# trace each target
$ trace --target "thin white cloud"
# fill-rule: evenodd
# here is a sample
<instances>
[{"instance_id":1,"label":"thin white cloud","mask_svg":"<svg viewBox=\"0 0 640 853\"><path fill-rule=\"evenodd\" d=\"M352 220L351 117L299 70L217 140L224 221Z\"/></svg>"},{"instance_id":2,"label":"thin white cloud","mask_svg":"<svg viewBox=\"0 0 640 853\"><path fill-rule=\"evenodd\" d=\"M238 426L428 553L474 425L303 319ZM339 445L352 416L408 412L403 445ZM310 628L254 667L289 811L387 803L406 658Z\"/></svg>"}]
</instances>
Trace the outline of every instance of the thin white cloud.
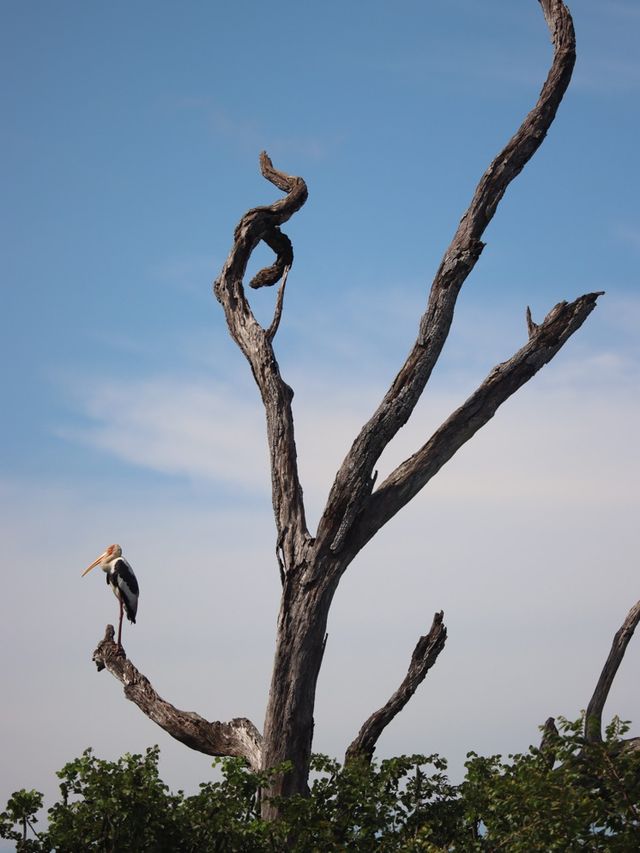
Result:
<instances>
[{"instance_id":1,"label":"thin white cloud","mask_svg":"<svg viewBox=\"0 0 640 853\"><path fill-rule=\"evenodd\" d=\"M237 115L222 107L211 98L205 97L187 97L179 101L179 108L198 111L205 115L214 136L252 153L267 148L270 154L278 156L295 155L313 161L324 160L342 145L345 135L343 131L335 131L312 134L284 134L279 130L274 130L262 121Z\"/></svg>"},{"instance_id":2,"label":"thin white cloud","mask_svg":"<svg viewBox=\"0 0 640 853\"><path fill-rule=\"evenodd\" d=\"M196 384L165 377L148 379L94 382L74 389L82 414L90 422L85 426L64 427L57 430L59 436L87 444L134 465L163 473L224 482L253 490L268 482L266 443L263 428L263 414L258 404L237 396L228 388L207 383Z\"/></svg>"},{"instance_id":3,"label":"thin white cloud","mask_svg":"<svg viewBox=\"0 0 640 853\"><path fill-rule=\"evenodd\" d=\"M625 459L640 424L640 407L637 394L638 374L636 362L620 353L582 353L548 369L504 405L495 418L460 454L438 478L439 488L456 496L543 494L552 489L557 498L576 502L633 495L635 489L632 465ZM160 377L147 379L94 382L76 388L77 404L87 424L58 430L66 439L81 442L138 467L200 481L214 482L264 495L270 483L263 412L255 389L236 391L233 386ZM346 375L344 386L337 391L332 378L315 375L308 386L302 383L294 402L298 451L303 486L313 515L319 511L343 456L380 397L373 386L351 386ZM474 388L443 390L442 384L428 388L415 414L379 461L380 479L427 440L429 436ZM601 447L597 457L591 458L582 475L567 476L566 456L590 458L590 447ZM602 437L609 435L614 439L603 444Z\"/></svg>"}]
</instances>

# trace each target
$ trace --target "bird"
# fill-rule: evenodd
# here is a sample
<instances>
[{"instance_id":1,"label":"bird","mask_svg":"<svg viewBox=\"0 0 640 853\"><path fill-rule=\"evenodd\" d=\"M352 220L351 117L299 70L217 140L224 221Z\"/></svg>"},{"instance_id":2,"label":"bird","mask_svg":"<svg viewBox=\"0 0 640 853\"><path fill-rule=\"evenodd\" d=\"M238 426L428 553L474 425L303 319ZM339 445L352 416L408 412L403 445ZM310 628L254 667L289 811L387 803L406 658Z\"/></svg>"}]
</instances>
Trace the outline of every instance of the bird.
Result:
<instances>
[{"instance_id":1,"label":"bird","mask_svg":"<svg viewBox=\"0 0 640 853\"><path fill-rule=\"evenodd\" d=\"M112 544L82 572L82 578L92 569L99 565L106 574L106 581L111 587L120 605L118 636L117 645L122 652L121 637L123 612L125 612L130 622L135 623L138 605L139 587L136 577L130 564L122 555L122 547L117 544Z\"/></svg>"}]
</instances>

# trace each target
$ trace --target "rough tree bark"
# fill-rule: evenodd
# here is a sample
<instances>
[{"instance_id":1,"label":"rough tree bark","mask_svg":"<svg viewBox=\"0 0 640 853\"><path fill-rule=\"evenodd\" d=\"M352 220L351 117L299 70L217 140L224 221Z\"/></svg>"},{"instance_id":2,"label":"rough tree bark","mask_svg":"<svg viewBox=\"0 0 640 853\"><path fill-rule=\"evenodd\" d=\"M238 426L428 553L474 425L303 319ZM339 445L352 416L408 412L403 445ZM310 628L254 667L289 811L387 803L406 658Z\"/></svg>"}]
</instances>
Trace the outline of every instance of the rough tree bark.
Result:
<instances>
[{"instance_id":1,"label":"rough tree bark","mask_svg":"<svg viewBox=\"0 0 640 853\"><path fill-rule=\"evenodd\" d=\"M347 750L345 756L345 764L358 758L371 762L378 739L388 724L406 705L426 676L427 672L435 663L446 642L447 631L443 621L443 611L434 614L433 623L427 635L420 637L413 652L408 672L400 685L384 706L375 712L365 721L358 734Z\"/></svg>"},{"instance_id":2,"label":"rough tree bark","mask_svg":"<svg viewBox=\"0 0 640 853\"><path fill-rule=\"evenodd\" d=\"M593 310L599 293L590 293L555 306L541 324L534 323L527 308L528 341L512 358L494 368L480 386L415 453L395 469L375 490L375 465L382 452L411 415L429 379L448 334L458 294L484 248L482 236L509 184L521 171L544 140L570 80L575 59L575 41L571 16L561 0L539 0L554 46L553 62L538 100L518 130L485 171L435 275L415 343L378 408L362 428L337 473L314 537L307 528L302 489L299 479L291 402L294 393L281 376L273 345L282 316L286 278L293 261L292 244L280 227L306 203L307 189L304 180L276 169L265 152L260 155L261 172L286 195L272 204L250 209L236 227L231 251L213 289L223 308L230 334L248 360L264 404L271 467L272 499L276 525L276 554L282 586L273 672L262 739L254 725L241 717L228 723L210 723L195 714L179 711L158 697L148 681L116 649L109 634L93 655L99 667L106 666L125 686L125 694L172 736L210 755L244 755L251 765L269 768L289 760L293 770L276 778L268 795L288 795L306 790L311 749L316 685L323 657L329 609L339 581L354 557L385 523L419 492L456 451L496 413L496 409L553 357ZM369 757L382 730L406 703L441 650L447 633L438 613L430 631L417 644L407 676L391 699L365 723L347 754ZM249 284L253 288L280 284L273 321L266 329L257 322L247 298L243 281L249 258L261 240L277 254L275 264L259 272ZM277 809L265 796L264 817L275 818Z\"/></svg>"},{"instance_id":3,"label":"rough tree bark","mask_svg":"<svg viewBox=\"0 0 640 853\"><path fill-rule=\"evenodd\" d=\"M624 656L628 645L640 620L640 600L630 610L620 628L614 636L611 649L597 683L592 697L586 710L584 727L585 739L587 743L598 743L602 741L602 717L603 709L616 674ZM631 746L638 748L638 738L631 738L626 742Z\"/></svg>"},{"instance_id":4,"label":"rough tree bark","mask_svg":"<svg viewBox=\"0 0 640 853\"><path fill-rule=\"evenodd\" d=\"M245 758L254 771L260 769L262 754L262 738L258 730L247 718L235 718L228 723L210 722L193 712L181 711L159 696L147 678L139 672L123 653L122 648L115 642L113 626L107 625L104 637L93 652L93 659L99 671L106 669L123 684L125 697L132 701L153 721L173 737L194 750L213 756L235 756Z\"/></svg>"}]
</instances>

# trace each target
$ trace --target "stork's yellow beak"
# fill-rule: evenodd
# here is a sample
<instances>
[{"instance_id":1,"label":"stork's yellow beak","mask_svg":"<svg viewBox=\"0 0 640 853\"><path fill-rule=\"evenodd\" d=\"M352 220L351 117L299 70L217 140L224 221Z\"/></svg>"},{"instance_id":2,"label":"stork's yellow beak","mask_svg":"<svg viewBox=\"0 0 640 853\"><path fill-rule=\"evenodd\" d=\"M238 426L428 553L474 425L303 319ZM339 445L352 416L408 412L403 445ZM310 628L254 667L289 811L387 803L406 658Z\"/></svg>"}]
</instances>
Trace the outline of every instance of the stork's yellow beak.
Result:
<instances>
[{"instance_id":1,"label":"stork's yellow beak","mask_svg":"<svg viewBox=\"0 0 640 853\"><path fill-rule=\"evenodd\" d=\"M106 555L106 552L104 552L86 569L85 569L81 576L84 577L87 573L101 562Z\"/></svg>"}]
</instances>

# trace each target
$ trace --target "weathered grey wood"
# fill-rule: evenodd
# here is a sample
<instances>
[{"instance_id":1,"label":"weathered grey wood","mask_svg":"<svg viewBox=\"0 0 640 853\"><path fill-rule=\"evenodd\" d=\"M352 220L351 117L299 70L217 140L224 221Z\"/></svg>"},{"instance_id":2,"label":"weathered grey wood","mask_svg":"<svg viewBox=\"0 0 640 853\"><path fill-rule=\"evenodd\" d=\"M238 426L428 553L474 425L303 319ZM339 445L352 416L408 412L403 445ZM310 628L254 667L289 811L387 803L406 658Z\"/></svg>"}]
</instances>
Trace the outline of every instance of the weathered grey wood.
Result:
<instances>
[{"instance_id":1,"label":"weathered grey wood","mask_svg":"<svg viewBox=\"0 0 640 853\"><path fill-rule=\"evenodd\" d=\"M435 663L446 642L447 631L443 621L443 611L435 613L429 632L420 638L413 652L408 672L399 687L392 695L385 705L376 711L365 721L358 734L348 748L345 755L345 764L357 758L368 761L372 759L376 744L385 728L406 705L426 676L427 672Z\"/></svg>"},{"instance_id":2,"label":"weathered grey wood","mask_svg":"<svg viewBox=\"0 0 640 853\"><path fill-rule=\"evenodd\" d=\"M286 574L278 619L275 655L264 726L263 768L267 769L285 761L292 761L293 767L290 773L273 779L271 787L263 800L262 811L264 818L271 819L277 816L277 808L270 803L269 796L285 796L306 791L314 727L315 690L325 648L327 619L335 587L324 582L315 586L307 582L308 572L301 565L295 573ZM324 579L336 576L327 568ZM314 556L310 556L309 566L315 566Z\"/></svg>"},{"instance_id":3,"label":"weathered grey wood","mask_svg":"<svg viewBox=\"0 0 640 853\"><path fill-rule=\"evenodd\" d=\"M542 5L555 49L551 69L538 101L512 139L485 172L436 274L415 345L377 410L355 440L336 477L314 539L298 536L294 547L279 554L283 589L277 629L276 650L264 730L263 764L266 768L287 760L293 763L293 772L276 780L268 794L284 795L305 791L311 747L316 684L322 659L329 607L343 571L371 536L429 479L431 466L439 467L494 413L496 408L557 352L592 309L596 297L590 294L571 304L557 306L531 341L510 361L496 369L479 390L440 430L428 451L422 449L373 494L375 462L394 435L407 422L427 382L446 340L459 290L484 248L480 239L509 183L516 177L543 141L569 82L575 59L575 42L571 16L561 0L544 0ZM241 335L234 335L234 311L243 319L248 315L241 301L226 301L225 310L232 334L242 347ZM236 232L236 243L215 290L220 299L221 283L228 279L244 218ZM279 516L278 502L274 500L280 545L288 528ZM263 391L264 384L258 381L268 413L280 404ZM284 452L292 458L293 431L291 426ZM263 813L268 819L277 815L265 797ZM278 474L278 461L272 451L272 469ZM471 428L461 421L472 413ZM291 489L294 500L301 497L301 490ZM254 367L256 356L246 354Z\"/></svg>"},{"instance_id":4,"label":"weathered grey wood","mask_svg":"<svg viewBox=\"0 0 640 853\"><path fill-rule=\"evenodd\" d=\"M284 298L284 296L288 274L290 268L287 265L284 269L278 292L274 314L272 322L266 331L268 341L272 342L278 330L282 314Z\"/></svg>"},{"instance_id":5,"label":"weathered grey wood","mask_svg":"<svg viewBox=\"0 0 640 853\"><path fill-rule=\"evenodd\" d=\"M266 331L257 321L245 296L243 278L249 258L260 241L264 240L279 252L275 265L259 272L252 282L253 287L275 284L291 266L293 257L290 241L279 231L279 226L288 220L306 201L308 194L303 178L290 176L274 168L266 152L260 154L260 166L264 177L288 195L272 204L251 209L242 218L235 230L232 249L214 287L214 291L224 310L230 334L249 362L265 407L272 480L272 498L278 534L278 548L283 571L289 570L299 559L309 537L305 517L302 488L299 480L291 401L294 393L281 377L272 344L282 309L283 287L280 292L273 323Z\"/></svg>"},{"instance_id":6,"label":"weathered grey wood","mask_svg":"<svg viewBox=\"0 0 640 853\"><path fill-rule=\"evenodd\" d=\"M413 498L456 452L466 442L493 417L498 407L512 395L554 357L567 340L584 322L595 306L599 293L586 294L571 303L562 302L555 306L521 349L510 359L494 368L480 386L436 431L425 445L395 469L363 504L363 510L353 531L351 547L356 553L394 515Z\"/></svg>"},{"instance_id":7,"label":"weathered grey wood","mask_svg":"<svg viewBox=\"0 0 640 853\"><path fill-rule=\"evenodd\" d=\"M585 717L585 738L588 743L597 743L602 741L602 713L611 687L616 674L624 656L628 645L640 620L640 600L630 610L621 627L615 634L610 652L603 668L588 706ZM629 740L630 747L637 748L637 738Z\"/></svg>"},{"instance_id":8,"label":"weathered grey wood","mask_svg":"<svg viewBox=\"0 0 640 853\"><path fill-rule=\"evenodd\" d=\"M530 338L535 334L539 327L533 320L532 317L531 311L529 306L527 306L526 311L526 319L528 334Z\"/></svg>"},{"instance_id":9,"label":"weathered grey wood","mask_svg":"<svg viewBox=\"0 0 640 853\"><path fill-rule=\"evenodd\" d=\"M193 712L179 710L158 695L147 678L137 670L114 641L114 627L107 624L105 635L93 653L93 659L99 671L106 669L123 684L125 696L137 705L143 713L173 737L192 749L213 756L235 756L245 758L254 770L260 769L262 754L262 737L252 722L245 718L236 718L227 723L206 720Z\"/></svg>"},{"instance_id":10,"label":"weathered grey wood","mask_svg":"<svg viewBox=\"0 0 640 853\"><path fill-rule=\"evenodd\" d=\"M317 536L337 552L344 547L350 529L357 516L366 511L364 506L373 488L372 476L376 462L387 445L409 418L428 381L448 335L458 294L484 248L481 238L509 184L522 170L544 140L570 80L575 61L575 36L570 12L560 0L543 0L542 6L554 47L552 66L537 102L515 134L486 170L446 252L433 280L426 310L420 322L418 339L378 408L360 431L338 472L318 528Z\"/></svg>"},{"instance_id":11,"label":"weathered grey wood","mask_svg":"<svg viewBox=\"0 0 640 853\"><path fill-rule=\"evenodd\" d=\"M97 648L94 658L125 684L125 692L148 716L180 740L208 754L244 755L252 765L268 768L290 760L293 771L276 777L263 798L263 815L269 819L278 815L269 795L287 795L306 791L313 732L316 685L324 651L329 610L340 578L358 552L392 516L402 508L479 428L492 417L496 409L553 357L593 310L598 294L587 294L570 303L559 303L539 326L527 314L528 342L508 361L496 367L471 397L412 456L395 469L375 491L375 464L386 446L408 420L431 375L449 331L459 291L483 250L482 236L509 184L520 172L544 140L570 80L575 58L575 38L570 14L561 0L539 0L551 35L554 51L551 67L539 99L518 130L483 175L435 275L415 344L376 411L362 428L337 473L314 539L307 530L302 487L299 478L291 401L294 394L281 375L272 344L282 318L286 275L293 261L293 247L280 227L307 201L305 180L278 171L264 151L259 158L263 176L287 195L271 204L248 210L235 229L232 248L213 289L223 308L230 334L248 360L265 408L276 531L276 552L283 587L277 625L275 657L262 737L247 719L215 724L174 708L159 697L128 660L118 657L110 637ZM434 637L421 638L408 673L399 690L365 727L358 749L370 753L381 730L409 698L444 644L444 625L433 623ZM271 325L265 329L257 321L248 302L243 281L250 256L262 239L276 254L276 261L253 277L250 287L271 286L282 280Z\"/></svg>"}]
</instances>

